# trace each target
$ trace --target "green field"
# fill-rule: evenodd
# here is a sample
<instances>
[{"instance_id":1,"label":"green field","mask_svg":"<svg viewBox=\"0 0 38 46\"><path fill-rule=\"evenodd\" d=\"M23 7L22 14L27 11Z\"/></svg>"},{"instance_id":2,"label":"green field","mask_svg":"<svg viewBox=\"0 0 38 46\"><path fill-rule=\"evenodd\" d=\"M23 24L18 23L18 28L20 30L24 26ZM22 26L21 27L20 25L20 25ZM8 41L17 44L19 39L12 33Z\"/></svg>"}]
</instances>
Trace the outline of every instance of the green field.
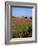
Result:
<instances>
[{"instance_id":1,"label":"green field","mask_svg":"<svg viewBox=\"0 0 38 46\"><path fill-rule=\"evenodd\" d=\"M11 34L13 38L23 38L28 37L32 37L32 22L28 22L30 21L26 22L25 21L23 22L16 22L14 27L13 25L11 28Z\"/></svg>"}]
</instances>

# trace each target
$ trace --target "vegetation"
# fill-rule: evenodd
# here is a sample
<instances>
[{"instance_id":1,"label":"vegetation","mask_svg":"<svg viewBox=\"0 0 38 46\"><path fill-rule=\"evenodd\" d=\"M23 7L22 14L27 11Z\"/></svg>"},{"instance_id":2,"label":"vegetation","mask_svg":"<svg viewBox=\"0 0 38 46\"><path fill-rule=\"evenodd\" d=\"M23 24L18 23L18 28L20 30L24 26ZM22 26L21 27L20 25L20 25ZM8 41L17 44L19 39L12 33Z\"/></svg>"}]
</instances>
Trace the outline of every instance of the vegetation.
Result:
<instances>
[{"instance_id":1,"label":"vegetation","mask_svg":"<svg viewBox=\"0 0 38 46\"><path fill-rule=\"evenodd\" d=\"M29 17L25 16L27 17L23 17L27 19Z\"/></svg>"},{"instance_id":2,"label":"vegetation","mask_svg":"<svg viewBox=\"0 0 38 46\"><path fill-rule=\"evenodd\" d=\"M29 18L32 19L32 16Z\"/></svg>"},{"instance_id":3,"label":"vegetation","mask_svg":"<svg viewBox=\"0 0 38 46\"><path fill-rule=\"evenodd\" d=\"M31 37L33 35L29 33L32 33L32 22L28 22L30 21L26 22L16 22L14 27L13 25L11 29L12 35L12 37L15 38L20 38ZM29 35L30 35L30 36L29 37Z\"/></svg>"}]
</instances>

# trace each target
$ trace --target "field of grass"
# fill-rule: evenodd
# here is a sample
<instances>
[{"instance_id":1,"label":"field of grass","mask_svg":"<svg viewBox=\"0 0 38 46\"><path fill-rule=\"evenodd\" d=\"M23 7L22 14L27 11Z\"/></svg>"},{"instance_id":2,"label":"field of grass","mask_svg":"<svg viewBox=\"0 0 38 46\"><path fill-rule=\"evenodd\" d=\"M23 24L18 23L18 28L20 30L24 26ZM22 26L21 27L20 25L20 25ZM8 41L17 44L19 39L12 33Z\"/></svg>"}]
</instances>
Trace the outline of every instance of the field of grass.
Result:
<instances>
[{"instance_id":1,"label":"field of grass","mask_svg":"<svg viewBox=\"0 0 38 46\"><path fill-rule=\"evenodd\" d=\"M23 19L15 19L17 18L14 19L13 17L12 21L11 32L12 37L15 38L23 38L28 37L32 37L32 20L26 19L21 18Z\"/></svg>"}]
</instances>

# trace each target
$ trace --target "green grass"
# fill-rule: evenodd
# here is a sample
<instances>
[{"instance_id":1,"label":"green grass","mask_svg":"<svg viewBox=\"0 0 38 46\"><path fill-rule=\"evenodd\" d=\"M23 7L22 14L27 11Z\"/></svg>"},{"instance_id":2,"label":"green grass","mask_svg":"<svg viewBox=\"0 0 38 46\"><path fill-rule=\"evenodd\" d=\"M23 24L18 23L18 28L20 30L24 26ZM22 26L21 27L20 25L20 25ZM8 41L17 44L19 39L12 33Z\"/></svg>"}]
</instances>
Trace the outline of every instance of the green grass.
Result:
<instances>
[{"instance_id":1,"label":"green grass","mask_svg":"<svg viewBox=\"0 0 38 46\"><path fill-rule=\"evenodd\" d=\"M20 37L24 37L29 36L27 34L28 32L32 32L32 22L16 22L16 25L13 27L11 27L11 32L21 32ZM25 36L25 34L26 34L26 35Z\"/></svg>"}]
</instances>

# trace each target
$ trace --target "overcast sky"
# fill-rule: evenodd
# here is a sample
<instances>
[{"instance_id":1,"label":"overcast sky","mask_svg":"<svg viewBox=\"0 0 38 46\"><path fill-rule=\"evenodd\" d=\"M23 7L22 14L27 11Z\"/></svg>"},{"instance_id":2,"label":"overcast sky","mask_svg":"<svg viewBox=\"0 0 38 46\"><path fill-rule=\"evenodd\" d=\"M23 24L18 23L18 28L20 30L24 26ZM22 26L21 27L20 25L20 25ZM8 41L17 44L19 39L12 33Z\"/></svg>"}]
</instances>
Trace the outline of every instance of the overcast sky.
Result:
<instances>
[{"instance_id":1,"label":"overcast sky","mask_svg":"<svg viewBox=\"0 0 38 46\"><path fill-rule=\"evenodd\" d=\"M16 17L25 16L29 16L27 17L32 16L32 8L24 8L16 7L12 7L12 16L18 16Z\"/></svg>"}]
</instances>

